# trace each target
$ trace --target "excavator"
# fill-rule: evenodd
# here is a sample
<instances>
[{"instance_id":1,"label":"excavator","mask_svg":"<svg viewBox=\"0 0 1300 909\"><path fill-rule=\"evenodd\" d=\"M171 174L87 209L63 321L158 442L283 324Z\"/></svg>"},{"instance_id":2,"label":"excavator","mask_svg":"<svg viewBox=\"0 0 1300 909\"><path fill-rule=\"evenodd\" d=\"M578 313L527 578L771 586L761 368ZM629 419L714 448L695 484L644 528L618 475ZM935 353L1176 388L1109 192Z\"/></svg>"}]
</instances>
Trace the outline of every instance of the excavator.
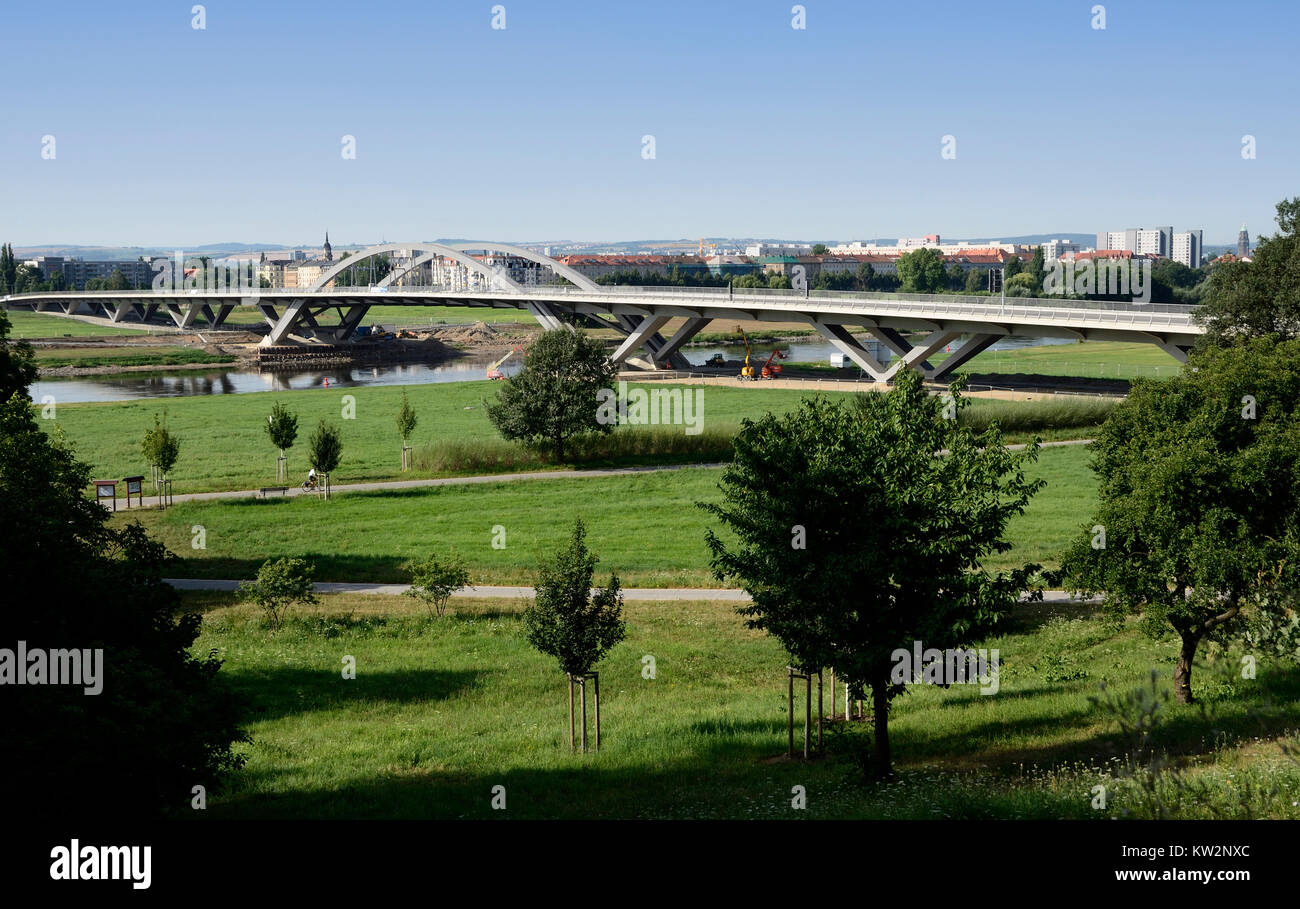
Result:
<instances>
[{"instance_id":1,"label":"excavator","mask_svg":"<svg viewBox=\"0 0 1300 909\"><path fill-rule=\"evenodd\" d=\"M516 346L502 357L490 365L487 370L486 377L491 380L505 380L505 375L499 368L515 354L524 352L522 347Z\"/></svg>"}]
</instances>

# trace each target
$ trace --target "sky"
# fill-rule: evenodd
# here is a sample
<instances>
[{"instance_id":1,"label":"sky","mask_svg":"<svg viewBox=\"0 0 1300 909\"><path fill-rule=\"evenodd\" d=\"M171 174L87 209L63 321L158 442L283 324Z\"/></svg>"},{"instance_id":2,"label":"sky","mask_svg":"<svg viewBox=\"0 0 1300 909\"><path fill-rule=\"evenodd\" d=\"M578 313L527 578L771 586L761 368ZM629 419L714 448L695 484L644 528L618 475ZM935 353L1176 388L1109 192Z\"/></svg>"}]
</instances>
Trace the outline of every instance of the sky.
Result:
<instances>
[{"instance_id":1,"label":"sky","mask_svg":"<svg viewBox=\"0 0 1300 909\"><path fill-rule=\"evenodd\" d=\"M0 125L0 238L21 246L59 244L185 247L220 242L318 246L326 229L336 245L457 238L523 242L731 237L846 240L926 235L974 238L1164 226L1203 230L1206 244L1234 242L1242 222L1254 236L1274 232L1274 204L1300 192L1299 4L1288 0L1106 2L1102 30L1092 0L930 3L805 0L804 28L795 28L792 2L541 2L537 0L454 2L206 2L199 30L191 2L5 2L0 7L0 76L6 107ZM1254 158L1242 157L1244 136L1254 136ZM346 135L354 138L355 157L344 157Z\"/></svg>"}]
</instances>

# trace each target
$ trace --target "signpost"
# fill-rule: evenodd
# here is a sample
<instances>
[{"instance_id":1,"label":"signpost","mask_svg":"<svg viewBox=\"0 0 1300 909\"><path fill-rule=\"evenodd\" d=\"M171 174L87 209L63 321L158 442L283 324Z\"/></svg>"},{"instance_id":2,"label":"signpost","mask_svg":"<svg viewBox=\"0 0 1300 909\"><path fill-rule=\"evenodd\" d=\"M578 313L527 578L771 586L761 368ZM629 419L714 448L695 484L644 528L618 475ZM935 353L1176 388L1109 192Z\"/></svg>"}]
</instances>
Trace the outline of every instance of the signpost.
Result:
<instances>
[{"instance_id":1,"label":"signpost","mask_svg":"<svg viewBox=\"0 0 1300 909\"><path fill-rule=\"evenodd\" d=\"M105 504L103 500L108 499L112 499L112 510L116 512L117 488L117 480L93 480L96 492L96 499L101 505Z\"/></svg>"},{"instance_id":2,"label":"signpost","mask_svg":"<svg viewBox=\"0 0 1300 909\"><path fill-rule=\"evenodd\" d=\"M131 507L131 498L134 494L137 498L137 504L142 507L143 503L143 481L144 477L142 475L123 478L122 482L126 483L126 492L127 508Z\"/></svg>"}]
</instances>

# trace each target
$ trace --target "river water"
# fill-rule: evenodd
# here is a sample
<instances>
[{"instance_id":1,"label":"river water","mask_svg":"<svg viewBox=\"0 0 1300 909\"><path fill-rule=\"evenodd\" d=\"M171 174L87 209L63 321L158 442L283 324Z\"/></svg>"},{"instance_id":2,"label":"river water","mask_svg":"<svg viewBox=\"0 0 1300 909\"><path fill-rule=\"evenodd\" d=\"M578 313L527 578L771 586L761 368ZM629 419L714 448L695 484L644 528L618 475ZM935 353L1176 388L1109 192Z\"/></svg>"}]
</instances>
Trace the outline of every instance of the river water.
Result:
<instances>
[{"instance_id":1,"label":"river water","mask_svg":"<svg viewBox=\"0 0 1300 909\"><path fill-rule=\"evenodd\" d=\"M102 402L157 398L295 390L322 387L350 387L424 384L483 380L491 360L474 357L434 365L414 364L365 365L266 370L254 368L221 368L141 372L36 381L28 392L37 403L48 394L60 403ZM790 362L827 363L835 350L829 343L818 341L753 343L751 357L759 355L760 363L774 348L786 351ZM683 352L692 364L700 364L720 352L727 360L744 360L744 346L721 345L685 348ZM1032 346L1072 342L1063 339L1010 337L992 346L991 350L1006 350ZM510 376L521 367L517 359L505 364L501 370Z\"/></svg>"}]
</instances>

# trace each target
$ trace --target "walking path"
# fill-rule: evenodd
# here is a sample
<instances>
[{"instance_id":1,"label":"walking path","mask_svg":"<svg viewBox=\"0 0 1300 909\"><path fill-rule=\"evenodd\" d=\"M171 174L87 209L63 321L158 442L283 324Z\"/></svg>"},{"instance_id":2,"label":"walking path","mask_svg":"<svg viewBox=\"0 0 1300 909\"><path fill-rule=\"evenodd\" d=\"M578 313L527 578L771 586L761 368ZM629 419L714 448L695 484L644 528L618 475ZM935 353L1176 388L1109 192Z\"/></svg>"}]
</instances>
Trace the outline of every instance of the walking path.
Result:
<instances>
[{"instance_id":1,"label":"walking path","mask_svg":"<svg viewBox=\"0 0 1300 909\"><path fill-rule=\"evenodd\" d=\"M670 465L638 466L617 468L540 471L391 481L378 481L336 485L331 487L331 494L398 489L404 489L532 480L563 479L609 477L645 473L725 467L725 462ZM261 495L256 489L174 495L172 503L247 498ZM1091 444L1091 439L1042 442L1043 448ZM301 490L300 485L290 484L285 495L291 497L317 494ZM143 498L144 506L157 506L159 501L155 495ZM1006 447L1012 451L1025 449L1025 444L1014 444ZM280 493L270 493L270 497L278 497Z\"/></svg>"},{"instance_id":2,"label":"walking path","mask_svg":"<svg viewBox=\"0 0 1300 909\"><path fill-rule=\"evenodd\" d=\"M626 601L715 601L747 602L750 598L743 590L716 588L622 588L622 594ZM405 584L319 582L314 585L317 594L345 593L379 595L400 595L410 588ZM497 598L512 599L533 598L536 589L528 586L496 586L484 585L464 587L453 593L452 597L467 598ZM220 579L164 579L166 583L180 590L203 590L234 591L240 586L241 581ZM1075 598L1066 591L1048 590L1043 593L1044 602L1055 603L1073 602L1082 603L1098 602L1100 598Z\"/></svg>"}]
</instances>

